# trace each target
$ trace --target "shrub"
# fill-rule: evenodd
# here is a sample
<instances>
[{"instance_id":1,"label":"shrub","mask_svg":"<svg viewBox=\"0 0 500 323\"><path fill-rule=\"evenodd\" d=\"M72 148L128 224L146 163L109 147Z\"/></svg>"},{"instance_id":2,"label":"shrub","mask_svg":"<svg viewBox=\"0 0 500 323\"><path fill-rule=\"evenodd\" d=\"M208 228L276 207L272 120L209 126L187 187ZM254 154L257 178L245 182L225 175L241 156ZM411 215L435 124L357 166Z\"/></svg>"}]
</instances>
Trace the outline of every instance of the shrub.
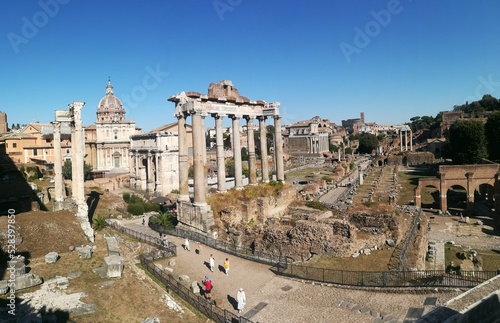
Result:
<instances>
[{"instance_id":1,"label":"shrub","mask_svg":"<svg viewBox=\"0 0 500 323\"><path fill-rule=\"evenodd\" d=\"M143 204L139 203L132 203L127 206L127 212L128 212L134 215L139 215L144 214L145 210Z\"/></svg>"},{"instance_id":2,"label":"shrub","mask_svg":"<svg viewBox=\"0 0 500 323\"><path fill-rule=\"evenodd\" d=\"M123 193L123 199L126 203L130 203L131 198L131 194L129 193Z\"/></svg>"},{"instance_id":3,"label":"shrub","mask_svg":"<svg viewBox=\"0 0 500 323\"><path fill-rule=\"evenodd\" d=\"M173 214L169 212L164 212L166 213L161 213L151 218L151 222L155 224L163 227L168 229L172 229L175 225L176 219L173 215Z\"/></svg>"},{"instance_id":4,"label":"shrub","mask_svg":"<svg viewBox=\"0 0 500 323\"><path fill-rule=\"evenodd\" d=\"M140 197L134 194L132 194L130 200L129 204L143 204L144 202L144 200Z\"/></svg>"},{"instance_id":5,"label":"shrub","mask_svg":"<svg viewBox=\"0 0 500 323\"><path fill-rule=\"evenodd\" d=\"M157 212L160 210L160 206L158 204L150 202L143 202L144 210L146 212L158 211Z\"/></svg>"},{"instance_id":6,"label":"shrub","mask_svg":"<svg viewBox=\"0 0 500 323\"><path fill-rule=\"evenodd\" d=\"M97 216L97 217L93 219L93 226L94 230L99 231L106 227L106 225L105 218L101 216Z\"/></svg>"},{"instance_id":7,"label":"shrub","mask_svg":"<svg viewBox=\"0 0 500 323\"><path fill-rule=\"evenodd\" d=\"M326 208L321 202L317 201L309 201L305 203L306 206L312 208L319 210L325 210Z\"/></svg>"}]
</instances>

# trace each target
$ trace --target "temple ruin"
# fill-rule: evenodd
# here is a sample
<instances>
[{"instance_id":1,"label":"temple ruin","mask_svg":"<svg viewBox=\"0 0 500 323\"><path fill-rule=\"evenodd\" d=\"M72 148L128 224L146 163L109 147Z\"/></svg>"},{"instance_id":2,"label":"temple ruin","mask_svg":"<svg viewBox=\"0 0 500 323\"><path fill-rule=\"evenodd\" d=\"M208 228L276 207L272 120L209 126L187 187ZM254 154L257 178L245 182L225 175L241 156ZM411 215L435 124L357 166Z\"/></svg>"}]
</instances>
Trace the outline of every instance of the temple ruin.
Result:
<instances>
[{"instance_id":1,"label":"temple ruin","mask_svg":"<svg viewBox=\"0 0 500 323\"><path fill-rule=\"evenodd\" d=\"M240 95L238 91L228 79L217 83L211 83L208 90L208 94L202 94L195 92L182 92L169 98L170 101L175 103L175 111L174 115L178 120L179 178L178 220L182 223L189 225L204 232L209 232L213 222L213 215L210 207L206 202L206 193L207 165L205 135L205 117L212 116L215 120L217 168L217 191L226 192L226 180L222 127L223 117L231 118L233 141L232 147L235 164L235 189L242 189L243 183L239 123L240 118L246 119L249 161L249 185L257 185L256 161L254 135L254 119L259 120L260 146L262 153L262 182L269 182L269 176L266 135L266 118L274 118L275 138L275 148L273 152L275 157L276 179L284 183L283 147L281 129L281 119L278 102L267 103L261 100L254 101ZM186 125L186 119L191 115L192 125L194 179L194 198L190 200L188 185L188 153Z\"/></svg>"}]
</instances>

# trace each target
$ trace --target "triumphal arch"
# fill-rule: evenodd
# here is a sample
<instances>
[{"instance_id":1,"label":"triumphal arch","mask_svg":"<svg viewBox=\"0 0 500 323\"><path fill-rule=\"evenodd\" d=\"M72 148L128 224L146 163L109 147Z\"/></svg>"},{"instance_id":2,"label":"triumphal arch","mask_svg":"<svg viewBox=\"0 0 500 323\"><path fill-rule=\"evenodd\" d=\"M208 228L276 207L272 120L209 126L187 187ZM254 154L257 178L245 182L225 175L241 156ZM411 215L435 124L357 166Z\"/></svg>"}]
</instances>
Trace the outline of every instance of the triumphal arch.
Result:
<instances>
[{"instance_id":1,"label":"triumphal arch","mask_svg":"<svg viewBox=\"0 0 500 323\"><path fill-rule=\"evenodd\" d=\"M175 103L175 111L174 115L178 120L179 174L179 185L178 220L182 223L186 224L205 232L209 232L213 223L213 214L209 206L206 202L207 186L207 161L206 154L205 121L206 117L210 116L215 119L216 143L217 191L226 192L226 183L223 136L223 117L231 118L232 138L232 146L235 170L235 189L241 189L243 185L240 132L240 118L246 120L246 132L249 161L249 185L257 184L256 160L254 136L254 120L258 120L260 135L260 147L262 163L262 182L269 182L269 176L266 133L266 118L274 118L274 152L277 181L284 182L284 174L283 149L281 130L281 119L278 102L269 103L259 100L255 101L239 95L238 91L229 80L209 84L208 95L195 92L182 92L169 98L170 101ZM190 115L192 123L193 160L194 174L193 178L194 186L194 197L192 201L189 196L188 177L189 164L186 125L186 120Z\"/></svg>"},{"instance_id":2,"label":"triumphal arch","mask_svg":"<svg viewBox=\"0 0 500 323\"><path fill-rule=\"evenodd\" d=\"M473 211L474 203L475 191L486 197L490 202L494 202L498 215L498 208L500 204L500 183L499 179L500 171L500 164L480 164L478 165L445 165L439 166L439 174L437 178L423 178L419 179L418 185L415 190L415 200L416 206L421 207L421 193L423 189L428 186L434 187L439 191L440 211L446 211L448 207L447 202L447 194L448 190L455 186L460 186L466 189L466 213L469 214Z\"/></svg>"}]
</instances>

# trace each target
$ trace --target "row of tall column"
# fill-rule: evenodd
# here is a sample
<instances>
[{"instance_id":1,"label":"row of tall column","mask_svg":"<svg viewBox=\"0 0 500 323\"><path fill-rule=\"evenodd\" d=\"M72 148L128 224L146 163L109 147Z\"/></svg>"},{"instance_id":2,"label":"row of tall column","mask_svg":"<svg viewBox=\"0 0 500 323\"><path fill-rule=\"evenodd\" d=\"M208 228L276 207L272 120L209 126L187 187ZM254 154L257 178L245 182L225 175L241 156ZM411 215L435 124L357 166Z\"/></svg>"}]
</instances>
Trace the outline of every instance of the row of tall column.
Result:
<instances>
[{"instance_id":1,"label":"row of tall column","mask_svg":"<svg viewBox=\"0 0 500 323\"><path fill-rule=\"evenodd\" d=\"M162 192L162 184L160 180L161 151L150 151L145 152L135 151L130 151L130 156L133 163L132 167L130 167L131 186L136 188L145 190L149 192ZM147 162L143 166L143 158Z\"/></svg>"},{"instance_id":2,"label":"row of tall column","mask_svg":"<svg viewBox=\"0 0 500 323\"><path fill-rule=\"evenodd\" d=\"M192 119L194 182L194 204L200 206L206 205L206 190L207 186L206 161L205 120L207 114L202 111L190 112ZM262 181L269 182L269 172L267 158L267 139L266 116L244 116L247 128L247 138L249 161L249 185L257 185L257 174L254 135L254 118L259 119L260 142L262 162ZM186 123L187 113L177 114L178 121L179 145L179 201L189 201L188 180L188 152ZM217 191L226 192L226 182L222 120L225 115L217 113L211 115L215 120L216 142L217 178L218 182ZM232 119L232 136L235 173L235 186L238 190L243 187L242 167L239 122L241 115L232 114L227 116ZM274 118L275 136L276 176L278 181L284 181L284 173L283 152L281 132L281 116L275 114Z\"/></svg>"},{"instance_id":3,"label":"row of tall column","mask_svg":"<svg viewBox=\"0 0 500 323\"><path fill-rule=\"evenodd\" d=\"M329 149L327 142L322 140L322 137L318 136L313 136L308 138L309 140L309 144L310 150L309 148L309 153L314 154L318 154L325 151L328 151Z\"/></svg>"},{"instance_id":4,"label":"row of tall column","mask_svg":"<svg viewBox=\"0 0 500 323\"><path fill-rule=\"evenodd\" d=\"M408 133L410 133L410 151L412 151L412 134L411 130L401 130L399 131L400 137L400 150L403 151L403 131L404 133L404 143L405 151L408 151Z\"/></svg>"}]
</instances>

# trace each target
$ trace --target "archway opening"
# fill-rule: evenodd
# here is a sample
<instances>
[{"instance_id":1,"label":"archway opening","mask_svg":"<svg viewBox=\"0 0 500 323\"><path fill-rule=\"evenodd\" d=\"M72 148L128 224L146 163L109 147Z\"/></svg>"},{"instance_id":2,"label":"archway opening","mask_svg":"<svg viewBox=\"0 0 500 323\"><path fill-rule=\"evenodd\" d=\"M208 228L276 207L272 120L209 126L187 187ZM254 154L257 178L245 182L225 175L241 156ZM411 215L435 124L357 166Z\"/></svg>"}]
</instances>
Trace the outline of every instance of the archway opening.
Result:
<instances>
[{"instance_id":1,"label":"archway opening","mask_svg":"<svg viewBox=\"0 0 500 323\"><path fill-rule=\"evenodd\" d=\"M467 207L467 195L466 190L463 186L459 185L454 185L448 189L447 194L447 208L450 213L454 215L465 214Z\"/></svg>"},{"instance_id":2,"label":"archway opening","mask_svg":"<svg viewBox=\"0 0 500 323\"><path fill-rule=\"evenodd\" d=\"M438 188L432 185L427 185L421 189L421 208L424 209L432 209L434 210L439 209L440 203L440 198L439 200L440 195L439 190Z\"/></svg>"},{"instance_id":3,"label":"archway opening","mask_svg":"<svg viewBox=\"0 0 500 323\"><path fill-rule=\"evenodd\" d=\"M479 185L479 189L474 192L474 215L487 216L492 215L493 211L495 208L494 188L492 185L485 183Z\"/></svg>"}]
</instances>

